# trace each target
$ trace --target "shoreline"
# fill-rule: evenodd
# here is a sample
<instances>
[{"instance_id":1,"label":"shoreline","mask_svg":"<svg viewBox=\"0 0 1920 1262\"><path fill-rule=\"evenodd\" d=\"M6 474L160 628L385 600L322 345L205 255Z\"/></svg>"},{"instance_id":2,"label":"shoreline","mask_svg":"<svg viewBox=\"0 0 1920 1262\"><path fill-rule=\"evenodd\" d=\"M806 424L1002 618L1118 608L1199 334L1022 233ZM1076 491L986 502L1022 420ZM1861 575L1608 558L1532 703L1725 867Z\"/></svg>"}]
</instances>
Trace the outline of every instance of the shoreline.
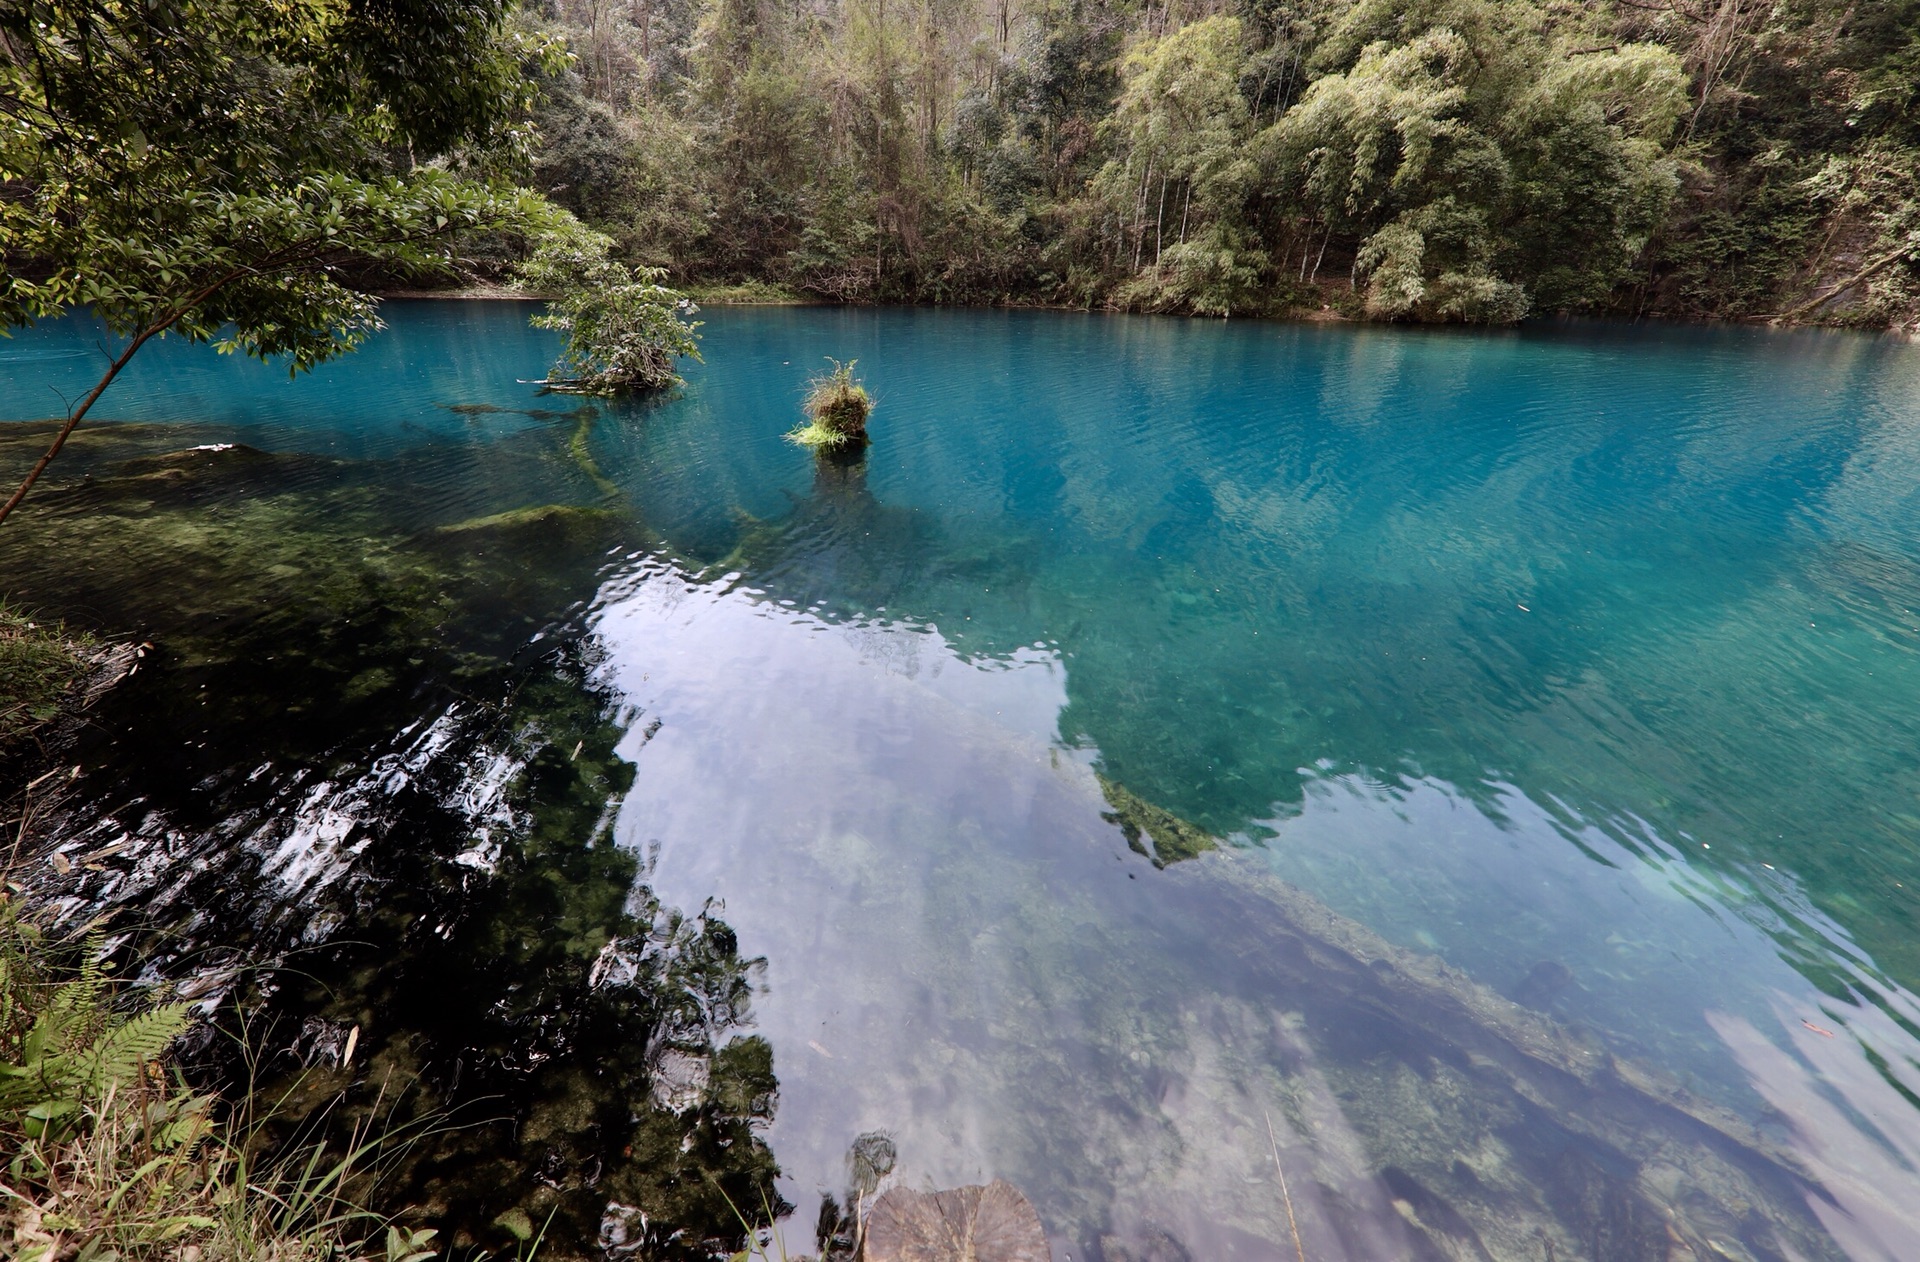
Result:
<instances>
[{"instance_id":1,"label":"shoreline","mask_svg":"<svg viewBox=\"0 0 1920 1262\"><path fill-rule=\"evenodd\" d=\"M1606 313L1530 315L1511 325L1480 325L1455 322L1377 321L1345 315L1326 304L1317 309L1299 308L1277 313L1252 313L1236 316L1216 316L1174 311L1157 312L1039 302L970 303L851 302L812 298L797 294L738 295L745 286L723 286L703 293L696 288L680 290L700 307L775 307L886 308L1013 311L1024 310L1087 314L1155 316L1225 322L1234 319L1283 323L1477 330L1515 329L1556 321L1582 319L1695 327L1727 326L1782 330L1818 330L1896 337L1909 342L1920 341L1920 322L1912 326L1893 324L1875 327L1806 320L1785 320L1769 315L1722 317ZM378 289L367 292L381 301L545 301L550 295L506 285L476 285L445 289Z\"/></svg>"}]
</instances>

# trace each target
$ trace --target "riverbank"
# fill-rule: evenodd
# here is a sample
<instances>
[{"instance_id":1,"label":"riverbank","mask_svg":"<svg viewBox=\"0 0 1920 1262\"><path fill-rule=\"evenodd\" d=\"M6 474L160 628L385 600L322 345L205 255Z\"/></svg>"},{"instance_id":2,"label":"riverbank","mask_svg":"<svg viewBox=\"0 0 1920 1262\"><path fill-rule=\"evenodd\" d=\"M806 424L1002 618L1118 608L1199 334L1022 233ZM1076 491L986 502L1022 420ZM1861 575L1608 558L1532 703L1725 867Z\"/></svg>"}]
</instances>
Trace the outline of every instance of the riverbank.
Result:
<instances>
[{"instance_id":1,"label":"riverbank","mask_svg":"<svg viewBox=\"0 0 1920 1262\"><path fill-rule=\"evenodd\" d=\"M995 303L877 302L835 299L809 294L778 283L749 280L737 282L679 284L677 288L699 306L926 307L932 309L1030 310L1165 315L1210 320L1231 318L1282 323L1408 325L1407 321L1378 319L1367 315L1361 297L1342 283L1316 285L1319 299L1269 310L1236 311L1231 317L1179 308L1108 302L1096 304L1062 303L1012 297ZM1920 315L1908 322L1860 323L1845 306L1846 290L1844 286L1783 313L1722 319L1608 311L1586 313L1597 319L1624 318L1639 322L1689 327L1758 326L1787 329L1822 328L1892 334L1909 340L1920 339ZM506 284L474 284L444 289L396 288L376 291L380 299L405 300L540 301L546 295ZM1535 313L1517 322L1522 326L1568 318L1569 313Z\"/></svg>"},{"instance_id":2,"label":"riverbank","mask_svg":"<svg viewBox=\"0 0 1920 1262\"><path fill-rule=\"evenodd\" d=\"M262 1105L246 1100L231 1105L187 1086L173 1049L200 1024L171 987L137 988L117 983L113 954L103 934L64 935L0 892L0 1151L8 1156L0 1213L0 1248L20 1262L62 1262L77 1257L143 1262L186 1259L226 1262L271 1258L278 1262L422 1262L437 1255L435 1229L395 1226L362 1203L388 1150L412 1137L354 1133L341 1144L312 1139L267 1158L256 1150Z\"/></svg>"}]
</instances>

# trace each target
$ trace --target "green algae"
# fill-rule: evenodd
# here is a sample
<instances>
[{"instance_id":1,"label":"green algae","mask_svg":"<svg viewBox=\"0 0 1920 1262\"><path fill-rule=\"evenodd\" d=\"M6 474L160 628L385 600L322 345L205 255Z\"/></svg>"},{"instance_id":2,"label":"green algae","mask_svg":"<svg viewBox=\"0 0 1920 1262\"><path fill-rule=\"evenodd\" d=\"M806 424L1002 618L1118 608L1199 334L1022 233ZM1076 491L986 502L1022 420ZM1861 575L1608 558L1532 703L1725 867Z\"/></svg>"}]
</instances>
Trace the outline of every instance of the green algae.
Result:
<instances>
[{"instance_id":1,"label":"green algae","mask_svg":"<svg viewBox=\"0 0 1920 1262\"><path fill-rule=\"evenodd\" d=\"M381 485L378 472L353 462L221 444L193 450L143 451L148 427L116 426L95 435L75 478L53 486L0 537L0 559L12 599L83 612L98 626L152 637L175 666L223 675L211 703L231 716L254 707L274 713L341 709L389 687L405 690L437 675L457 679L504 663L539 625L588 590L607 547L644 536L633 521L597 507L555 503L498 508L445 521L420 520L414 487Z\"/></svg>"},{"instance_id":2,"label":"green algae","mask_svg":"<svg viewBox=\"0 0 1920 1262\"><path fill-rule=\"evenodd\" d=\"M1194 858L1217 847L1218 839L1197 825L1144 799L1105 775L1099 775L1098 779L1104 799L1113 809L1102 817L1119 827L1131 850L1150 860L1156 868Z\"/></svg>"}]
</instances>

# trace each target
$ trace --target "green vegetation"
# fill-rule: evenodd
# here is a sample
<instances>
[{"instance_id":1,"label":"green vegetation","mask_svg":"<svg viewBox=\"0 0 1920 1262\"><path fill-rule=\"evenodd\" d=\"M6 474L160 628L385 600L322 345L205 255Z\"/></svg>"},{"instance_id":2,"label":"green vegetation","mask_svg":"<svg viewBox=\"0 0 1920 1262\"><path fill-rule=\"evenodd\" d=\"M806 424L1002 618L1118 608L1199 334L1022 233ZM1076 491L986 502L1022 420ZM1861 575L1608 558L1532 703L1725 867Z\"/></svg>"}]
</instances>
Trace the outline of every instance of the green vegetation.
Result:
<instances>
[{"instance_id":1,"label":"green vegetation","mask_svg":"<svg viewBox=\"0 0 1920 1262\"><path fill-rule=\"evenodd\" d=\"M1565 311L1902 323L1920 313L1920 100L1915 93L1920 10L1905 2L1683 0L1240 0L1178 7L1133 1L843 0L798 7L753 0L637 0L631 7L561 0L550 23L580 55L571 69L548 77L533 165L536 184L615 238L619 252L701 289L770 285L822 300L1056 304L1226 315L1322 309L1361 318L1491 322Z\"/></svg>"},{"instance_id":2,"label":"green vegetation","mask_svg":"<svg viewBox=\"0 0 1920 1262\"><path fill-rule=\"evenodd\" d=\"M659 284L664 269L631 269L609 257L610 239L570 221L548 236L521 269L522 280L536 291L553 295L545 312L532 318L535 326L563 331L569 336L560 361L549 373L548 388L557 392L606 396L668 388L680 381L673 369L676 357L699 358L695 332L699 325L686 319L695 309L684 296Z\"/></svg>"},{"instance_id":3,"label":"green vegetation","mask_svg":"<svg viewBox=\"0 0 1920 1262\"><path fill-rule=\"evenodd\" d=\"M810 422L788 433L790 441L819 450L833 450L866 442L866 424L873 405L868 392L852 375L857 361L830 360L835 366L832 372L813 379L803 405Z\"/></svg>"},{"instance_id":4,"label":"green vegetation","mask_svg":"<svg viewBox=\"0 0 1920 1262\"><path fill-rule=\"evenodd\" d=\"M533 66L560 67L560 50L544 37L506 25L510 0L408 0L348 6L317 0L262 6L239 0L23 0L0 11L0 179L10 190L0 202L0 328L26 325L86 306L124 341L0 514L4 521L125 364L151 339L169 334L264 358L283 356L295 372L349 351L379 325L373 300L350 281L349 269L389 274L444 272L459 241L485 231L540 229L551 213L547 202L501 178L524 151Z\"/></svg>"},{"instance_id":5,"label":"green vegetation","mask_svg":"<svg viewBox=\"0 0 1920 1262\"><path fill-rule=\"evenodd\" d=\"M0 1245L21 1262L202 1258L210 1262L357 1262L422 1262L436 1255L433 1229L400 1229L364 1209L353 1198L376 1172L386 1141L357 1134L338 1152L313 1142L260 1162L245 1117L223 1117L217 1102L169 1072L169 1050L192 1024L189 1006L149 992L133 993L113 984L103 936L53 938L0 893L0 1149L7 1161L0 1189Z\"/></svg>"},{"instance_id":6,"label":"green vegetation","mask_svg":"<svg viewBox=\"0 0 1920 1262\"><path fill-rule=\"evenodd\" d=\"M798 305L806 300L797 292L781 285L751 279L732 283L692 287L688 292L690 299L706 305Z\"/></svg>"},{"instance_id":7,"label":"green vegetation","mask_svg":"<svg viewBox=\"0 0 1920 1262\"><path fill-rule=\"evenodd\" d=\"M92 667L97 646L92 637L57 624L46 624L0 603L0 756L4 756L35 729L56 717L72 693Z\"/></svg>"}]
</instances>

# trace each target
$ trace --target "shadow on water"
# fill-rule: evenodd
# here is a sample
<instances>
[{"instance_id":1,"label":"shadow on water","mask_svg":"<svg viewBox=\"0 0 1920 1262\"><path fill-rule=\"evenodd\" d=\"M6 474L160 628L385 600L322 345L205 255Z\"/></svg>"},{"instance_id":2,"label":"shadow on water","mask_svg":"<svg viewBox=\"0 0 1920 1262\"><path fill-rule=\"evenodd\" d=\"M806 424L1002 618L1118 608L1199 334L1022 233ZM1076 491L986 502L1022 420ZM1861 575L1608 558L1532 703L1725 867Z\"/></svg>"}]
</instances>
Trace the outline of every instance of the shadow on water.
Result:
<instances>
[{"instance_id":1,"label":"shadow on water","mask_svg":"<svg viewBox=\"0 0 1920 1262\"><path fill-rule=\"evenodd\" d=\"M608 811L632 781L632 765L613 752L629 716L594 683L576 621L610 559L646 538L628 514L605 506L567 453L537 433L514 448L431 452L377 467L216 441L181 447L185 427L121 425L83 433L61 477L0 540L0 560L12 599L151 640L139 672L94 709L69 757L83 772L35 805L47 843L75 859L67 876L36 864L33 890L75 923L103 914L150 979L171 978L240 1039L203 1038L196 1071L284 1101L275 1127L424 1124L430 1130L389 1171L380 1195L419 1210L466 1244L511 1247L515 1225L547 1226L547 1257L605 1249L626 1256L706 1258L739 1240L734 1207L778 1206L772 1157L757 1133L778 1097L770 1046L746 1031L757 968L714 908L670 909L649 894L640 857L611 843ZM7 453L41 440L38 426L0 435ZM513 470L498 492L488 463Z\"/></svg>"}]
</instances>

